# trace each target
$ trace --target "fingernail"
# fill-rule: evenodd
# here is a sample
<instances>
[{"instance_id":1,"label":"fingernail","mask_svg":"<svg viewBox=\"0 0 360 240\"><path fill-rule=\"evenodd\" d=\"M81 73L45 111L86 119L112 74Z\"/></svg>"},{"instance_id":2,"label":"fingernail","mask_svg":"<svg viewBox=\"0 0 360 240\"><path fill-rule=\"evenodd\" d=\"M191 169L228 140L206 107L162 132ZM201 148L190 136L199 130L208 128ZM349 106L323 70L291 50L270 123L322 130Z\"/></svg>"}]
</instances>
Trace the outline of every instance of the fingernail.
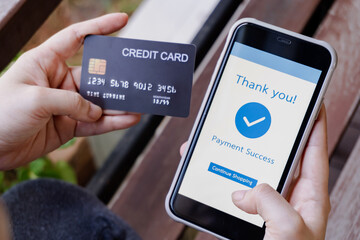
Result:
<instances>
[{"instance_id":1,"label":"fingernail","mask_svg":"<svg viewBox=\"0 0 360 240\"><path fill-rule=\"evenodd\" d=\"M232 197L233 201L237 201L235 202L241 201L244 197L247 191L245 190L240 190L232 193Z\"/></svg>"},{"instance_id":2,"label":"fingernail","mask_svg":"<svg viewBox=\"0 0 360 240\"><path fill-rule=\"evenodd\" d=\"M92 119L96 120L99 119L99 118L102 114L102 109L98 106L92 103L90 103L89 117Z\"/></svg>"}]
</instances>

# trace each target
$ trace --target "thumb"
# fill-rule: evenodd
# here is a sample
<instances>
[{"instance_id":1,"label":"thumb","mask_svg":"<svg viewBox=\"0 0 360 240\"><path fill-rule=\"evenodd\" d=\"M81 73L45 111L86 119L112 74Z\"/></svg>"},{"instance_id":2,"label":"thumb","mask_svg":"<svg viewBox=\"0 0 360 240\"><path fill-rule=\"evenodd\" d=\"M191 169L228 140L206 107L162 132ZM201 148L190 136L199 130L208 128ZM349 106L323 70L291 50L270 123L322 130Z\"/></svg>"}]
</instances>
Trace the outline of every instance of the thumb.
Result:
<instances>
[{"instance_id":1,"label":"thumb","mask_svg":"<svg viewBox=\"0 0 360 240\"><path fill-rule=\"evenodd\" d=\"M98 106L84 99L79 93L66 90L45 88L45 93L41 94L44 96L44 101L41 101L41 107L47 114L56 115L62 115L67 116L75 120L86 122L93 122L97 120L101 117L102 113L102 109Z\"/></svg>"},{"instance_id":2,"label":"thumb","mask_svg":"<svg viewBox=\"0 0 360 240\"><path fill-rule=\"evenodd\" d=\"M245 190L237 191L232 194L232 200L235 205L242 210L248 213L253 214L258 214L262 217L266 224L267 230L274 233L293 233L305 227L305 223L301 217L289 203L276 191L272 187L267 184L261 184L250 190Z\"/></svg>"}]
</instances>

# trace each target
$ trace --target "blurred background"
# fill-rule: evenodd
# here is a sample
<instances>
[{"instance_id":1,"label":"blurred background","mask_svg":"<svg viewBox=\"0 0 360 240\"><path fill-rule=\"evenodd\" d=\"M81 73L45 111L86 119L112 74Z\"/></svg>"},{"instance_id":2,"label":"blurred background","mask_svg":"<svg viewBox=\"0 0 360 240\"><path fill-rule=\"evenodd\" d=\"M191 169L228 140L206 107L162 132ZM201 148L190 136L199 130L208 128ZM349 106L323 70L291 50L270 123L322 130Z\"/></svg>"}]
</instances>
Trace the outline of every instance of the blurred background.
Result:
<instances>
[{"instance_id":1,"label":"blurred background","mask_svg":"<svg viewBox=\"0 0 360 240\"><path fill-rule=\"evenodd\" d=\"M118 12L125 12L131 17L132 14L142 1L142 0L68 0L63 0L55 10L38 30L24 47L22 51L28 50L40 44L50 37L50 36L64 28L74 23L100 16L107 13ZM81 49L75 56L68 60L69 65L81 65L82 51ZM116 36L116 33L112 34Z\"/></svg>"}]
</instances>

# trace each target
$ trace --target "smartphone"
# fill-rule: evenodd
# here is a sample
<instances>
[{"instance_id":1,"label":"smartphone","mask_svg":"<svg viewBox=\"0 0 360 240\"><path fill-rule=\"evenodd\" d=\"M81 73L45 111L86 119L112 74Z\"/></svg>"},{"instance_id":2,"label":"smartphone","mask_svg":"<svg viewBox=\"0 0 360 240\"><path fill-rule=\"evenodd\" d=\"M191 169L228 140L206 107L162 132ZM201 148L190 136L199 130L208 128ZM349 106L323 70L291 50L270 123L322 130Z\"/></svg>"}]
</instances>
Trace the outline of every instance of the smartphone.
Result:
<instances>
[{"instance_id":1,"label":"smartphone","mask_svg":"<svg viewBox=\"0 0 360 240\"><path fill-rule=\"evenodd\" d=\"M322 103L323 97L336 64L336 54L333 48L325 42L301 35L254 19L246 18L234 23L211 80L210 84L189 139L187 149L183 156L165 203L168 214L176 220L222 239L263 239L265 228L264 220L258 215L247 214L239 209L232 203L231 194L237 190L254 188L258 184L267 183L285 197L307 140Z\"/></svg>"}]
</instances>

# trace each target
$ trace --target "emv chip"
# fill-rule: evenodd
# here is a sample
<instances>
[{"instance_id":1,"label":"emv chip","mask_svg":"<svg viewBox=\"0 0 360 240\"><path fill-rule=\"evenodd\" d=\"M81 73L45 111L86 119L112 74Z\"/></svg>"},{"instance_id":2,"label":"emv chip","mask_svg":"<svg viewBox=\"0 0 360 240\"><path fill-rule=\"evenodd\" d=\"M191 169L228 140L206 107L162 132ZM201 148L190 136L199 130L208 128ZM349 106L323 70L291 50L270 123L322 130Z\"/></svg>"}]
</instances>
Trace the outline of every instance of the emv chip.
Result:
<instances>
[{"instance_id":1,"label":"emv chip","mask_svg":"<svg viewBox=\"0 0 360 240\"><path fill-rule=\"evenodd\" d=\"M90 58L89 62L89 66L88 71L90 74L94 74L103 75L106 73L106 60L102 59Z\"/></svg>"}]
</instances>

